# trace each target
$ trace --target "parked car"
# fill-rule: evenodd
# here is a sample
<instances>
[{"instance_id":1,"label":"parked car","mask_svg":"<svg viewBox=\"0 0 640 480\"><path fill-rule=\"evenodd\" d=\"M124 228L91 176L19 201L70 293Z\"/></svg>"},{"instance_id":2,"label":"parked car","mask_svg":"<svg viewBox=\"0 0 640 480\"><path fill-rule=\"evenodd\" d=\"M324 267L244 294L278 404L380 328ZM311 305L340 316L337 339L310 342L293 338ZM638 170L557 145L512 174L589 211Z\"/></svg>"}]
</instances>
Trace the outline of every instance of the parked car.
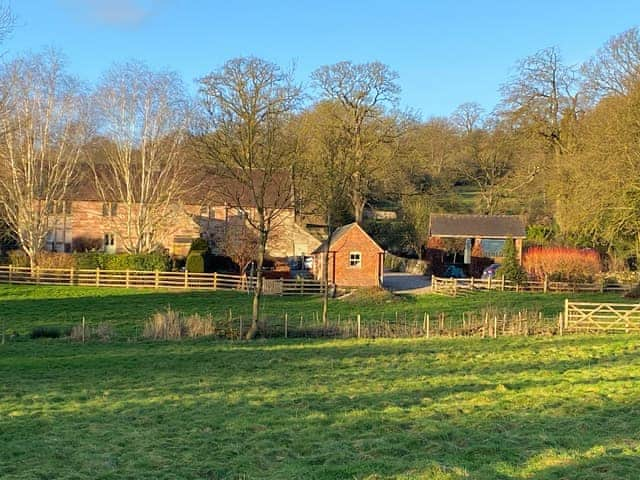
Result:
<instances>
[{"instance_id":1,"label":"parked car","mask_svg":"<svg viewBox=\"0 0 640 480\"><path fill-rule=\"evenodd\" d=\"M484 279L495 278L497 270L498 270L501 265L497 263L494 263L485 268L482 273L481 278Z\"/></svg>"},{"instance_id":2,"label":"parked car","mask_svg":"<svg viewBox=\"0 0 640 480\"><path fill-rule=\"evenodd\" d=\"M449 265L445 271L444 273L444 277L447 278L465 278L465 275L463 269L457 266L453 265Z\"/></svg>"}]
</instances>

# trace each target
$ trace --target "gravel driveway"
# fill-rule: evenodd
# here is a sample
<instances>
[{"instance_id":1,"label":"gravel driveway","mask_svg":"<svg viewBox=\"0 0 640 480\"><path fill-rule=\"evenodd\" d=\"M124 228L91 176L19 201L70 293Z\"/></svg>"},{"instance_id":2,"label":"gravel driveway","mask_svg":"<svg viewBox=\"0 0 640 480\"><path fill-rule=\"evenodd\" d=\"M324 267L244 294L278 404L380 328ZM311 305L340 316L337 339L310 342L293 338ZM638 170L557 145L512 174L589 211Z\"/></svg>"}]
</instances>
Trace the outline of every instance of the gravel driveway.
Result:
<instances>
[{"instance_id":1,"label":"gravel driveway","mask_svg":"<svg viewBox=\"0 0 640 480\"><path fill-rule=\"evenodd\" d=\"M384 277L383 287L395 293L419 294L428 292L430 289L430 277L426 276L406 273L390 272L385 272Z\"/></svg>"}]
</instances>

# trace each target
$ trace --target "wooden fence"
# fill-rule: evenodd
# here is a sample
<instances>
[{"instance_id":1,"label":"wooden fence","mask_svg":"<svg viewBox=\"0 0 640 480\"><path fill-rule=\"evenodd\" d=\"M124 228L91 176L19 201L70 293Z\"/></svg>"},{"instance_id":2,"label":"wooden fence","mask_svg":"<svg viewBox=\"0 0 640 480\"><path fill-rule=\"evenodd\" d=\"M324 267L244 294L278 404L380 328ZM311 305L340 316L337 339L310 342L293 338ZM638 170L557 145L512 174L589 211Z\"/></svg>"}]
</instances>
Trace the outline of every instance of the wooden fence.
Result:
<instances>
[{"instance_id":1,"label":"wooden fence","mask_svg":"<svg viewBox=\"0 0 640 480\"><path fill-rule=\"evenodd\" d=\"M635 284L606 281L595 282L591 283L559 282L550 281L546 278L540 281L527 281L519 284L506 280L502 277L495 279L490 278L486 279L466 278L459 279L451 278L443 278L432 276L431 288L434 293L456 296L457 295L482 290L541 292L545 293L552 292L570 292L574 293L583 292L625 292L631 289Z\"/></svg>"},{"instance_id":2,"label":"wooden fence","mask_svg":"<svg viewBox=\"0 0 640 480\"><path fill-rule=\"evenodd\" d=\"M565 330L577 332L640 332L640 304L600 303L572 302L565 300L564 319L564 326Z\"/></svg>"},{"instance_id":3,"label":"wooden fence","mask_svg":"<svg viewBox=\"0 0 640 480\"><path fill-rule=\"evenodd\" d=\"M251 291L255 285L255 278L244 275L237 275L214 273L175 272L122 270L34 268L33 270L27 267L0 266L0 283L19 284L52 285L69 285L103 287L209 290L213 291L220 290ZM302 279L264 279L264 293L274 295L317 295L322 293L323 289L322 283L317 280Z\"/></svg>"}]
</instances>

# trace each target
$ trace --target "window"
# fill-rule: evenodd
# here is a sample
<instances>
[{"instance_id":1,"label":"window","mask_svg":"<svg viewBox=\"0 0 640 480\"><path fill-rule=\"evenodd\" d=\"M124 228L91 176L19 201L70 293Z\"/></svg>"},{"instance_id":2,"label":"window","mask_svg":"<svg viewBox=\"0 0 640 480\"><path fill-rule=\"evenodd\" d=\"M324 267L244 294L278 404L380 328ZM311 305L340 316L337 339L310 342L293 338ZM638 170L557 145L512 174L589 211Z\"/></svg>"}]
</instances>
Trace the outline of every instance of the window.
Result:
<instances>
[{"instance_id":1,"label":"window","mask_svg":"<svg viewBox=\"0 0 640 480\"><path fill-rule=\"evenodd\" d=\"M118 205L117 202L107 202L103 203L102 211L102 215L105 217L115 217L117 214L117 209Z\"/></svg>"},{"instance_id":2,"label":"window","mask_svg":"<svg viewBox=\"0 0 640 480\"><path fill-rule=\"evenodd\" d=\"M105 233L104 235L103 246L105 252L108 253L115 253L115 235L112 233Z\"/></svg>"},{"instance_id":3,"label":"window","mask_svg":"<svg viewBox=\"0 0 640 480\"><path fill-rule=\"evenodd\" d=\"M361 267L361 253L359 252L350 252L349 257L349 266L353 268L356 268Z\"/></svg>"},{"instance_id":4,"label":"window","mask_svg":"<svg viewBox=\"0 0 640 480\"><path fill-rule=\"evenodd\" d=\"M485 257L493 258L502 256L502 251L504 247L505 241L504 239L482 239L480 244L482 249L483 255Z\"/></svg>"},{"instance_id":5,"label":"window","mask_svg":"<svg viewBox=\"0 0 640 480\"><path fill-rule=\"evenodd\" d=\"M67 253L71 252L72 238L72 233L71 226L59 222L54 228L47 233L45 250L56 252L63 252Z\"/></svg>"}]
</instances>

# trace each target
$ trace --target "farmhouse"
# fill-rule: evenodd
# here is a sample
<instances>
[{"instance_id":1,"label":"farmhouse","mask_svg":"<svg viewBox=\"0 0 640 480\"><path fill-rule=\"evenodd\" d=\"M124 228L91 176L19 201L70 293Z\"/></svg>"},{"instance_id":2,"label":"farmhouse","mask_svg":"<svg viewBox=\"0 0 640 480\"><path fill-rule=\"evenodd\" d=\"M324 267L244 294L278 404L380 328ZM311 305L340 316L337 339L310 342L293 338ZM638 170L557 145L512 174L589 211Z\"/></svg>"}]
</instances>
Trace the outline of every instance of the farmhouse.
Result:
<instances>
[{"instance_id":1,"label":"farmhouse","mask_svg":"<svg viewBox=\"0 0 640 480\"><path fill-rule=\"evenodd\" d=\"M383 278L384 250L356 223L351 223L336 230L333 235L328 250L326 240L313 252L314 260L314 276L318 279L322 279L323 275L324 256L328 254L328 274L329 282L338 286L363 287L377 287L381 285Z\"/></svg>"},{"instance_id":2,"label":"farmhouse","mask_svg":"<svg viewBox=\"0 0 640 480\"><path fill-rule=\"evenodd\" d=\"M204 173L196 178L195 184L187 187L177 200L167 205L145 207L163 209L153 215L154 223L146 226L140 221L139 204L128 204L100 193L92 180L81 182L69 191L65 200L55 206L55 222L47 237L46 250L64 252L92 250L116 253L125 252L138 237L137 232L147 231L154 248L166 250L171 255L182 256L187 254L193 239L202 238L207 239L215 252L217 242L230 230L248 226L247 218L253 218L256 209L249 196L240 185L224 185L226 191L232 191L232 203L219 192L222 179ZM273 230L266 249L271 257L284 260L309 254L320 244L319 240L296 223L293 205L290 199L268 198L269 205L278 205L277 225Z\"/></svg>"},{"instance_id":3,"label":"farmhouse","mask_svg":"<svg viewBox=\"0 0 640 480\"><path fill-rule=\"evenodd\" d=\"M461 268L468 275L478 275L484 267L492 263L499 263L502 259L502 252L506 238L513 238L519 259L522 255L522 247L526 234L525 223L521 217L510 215L474 215L452 214L432 214L430 218L429 235L427 243L427 255L436 269L439 264L445 268L449 265L455 265Z\"/></svg>"}]
</instances>

